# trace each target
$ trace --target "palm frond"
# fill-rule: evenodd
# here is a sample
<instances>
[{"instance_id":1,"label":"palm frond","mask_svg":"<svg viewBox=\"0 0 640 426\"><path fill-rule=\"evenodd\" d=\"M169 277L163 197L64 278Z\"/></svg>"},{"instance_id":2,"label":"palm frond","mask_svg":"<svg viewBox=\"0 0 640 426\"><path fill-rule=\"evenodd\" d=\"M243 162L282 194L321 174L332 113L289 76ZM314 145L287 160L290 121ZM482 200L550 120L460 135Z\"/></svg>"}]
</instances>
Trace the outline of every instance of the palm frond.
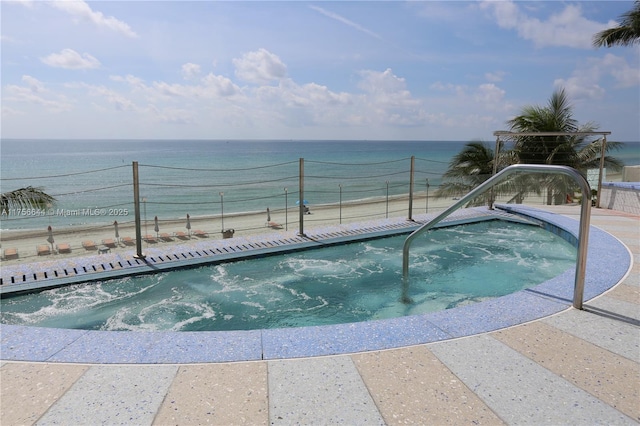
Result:
<instances>
[{"instance_id":1,"label":"palm frond","mask_svg":"<svg viewBox=\"0 0 640 426\"><path fill-rule=\"evenodd\" d=\"M604 30L594 35L593 42L593 47L601 47L603 46L610 47L618 45L623 46L630 46L640 42L640 1L636 0L633 9L623 14L620 18L619 26Z\"/></svg>"},{"instance_id":2,"label":"palm frond","mask_svg":"<svg viewBox=\"0 0 640 426\"><path fill-rule=\"evenodd\" d=\"M55 198L45 193L42 188L29 186L27 187L7 192L0 194L0 213L8 214L11 209L36 209L43 210L55 203Z\"/></svg>"}]
</instances>

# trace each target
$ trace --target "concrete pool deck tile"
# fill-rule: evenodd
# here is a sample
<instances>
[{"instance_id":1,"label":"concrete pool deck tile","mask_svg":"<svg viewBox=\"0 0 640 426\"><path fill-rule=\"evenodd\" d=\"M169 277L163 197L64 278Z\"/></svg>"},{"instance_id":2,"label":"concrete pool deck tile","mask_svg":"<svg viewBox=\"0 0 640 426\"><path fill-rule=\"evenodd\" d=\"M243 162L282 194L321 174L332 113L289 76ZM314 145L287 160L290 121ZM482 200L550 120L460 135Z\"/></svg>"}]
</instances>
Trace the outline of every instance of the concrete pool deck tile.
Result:
<instances>
[{"instance_id":1,"label":"concrete pool deck tile","mask_svg":"<svg viewBox=\"0 0 640 426\"><path fill-rule=\"evenodd\" d=\"M590 301L585 307L586 311L598 314L629 323L640 327L640 306L632 301L621 300L611 297L609 292L608 294Z\"/></svg>"},{"instance_id":2,"label":"concrete pool deck tile","mask_svg":"<svg viewBox=\"0 0 640 426\"><path fill-rule=\"evenodd\" d=\"M198 425L207 424L230 425L234 424L267 425L269 421L267 368L267 362L255 363L242 363L181 366L153 422L158 425Z\"/></svg>"},{"instance_id":3,"label":"concrete pool deck tile","mask_svg":"<svg viewBox=\"0 0 640 426\"><path fill-rule=\"evenodd\" d=\"M416 424L429 425L452 424L505 424L496 414L462 382L424 345L409 348L357 354L351 356L376 404L387 424Z\"/></svg>"},{"instance_id":4,"label":"concrete pool deck tile","mask_svg":"<svg viewBox=\"0 0 640 426\"><path fill-rule=\"evenodd\" d=\"M150 424L163 400L176 374L177 366L93 366L57 401L36 424L41 425L56 424L71 425L122 424Z\"/></svg>"},{"instance_id":5,"label":"concrete pool deck tile","mask_svg":"<svg viewBox=\"0 0 640 426\"><path fill-rule=\"evenodd\" d=\"M581 339L591 343L636 362L640 362L640 328L635 325L586 310L579 311L572 309L560 315L548 317L541 321Z\"/></svg>"},{"instance_id":6,"label":"concrete pool deck tile","mask_svg":"<svg viewBox=\"0 0 640 426\"><path fill-rule=\"evenodd\" d=\"M64 350L75 342L89 332L84 330L70 330L20 326L6 325L0 324L0 335L2 336L0 346L0 353L3 360L27 360L39 362L50 361L55 355Z\"/></svg>"},{"instance_id":7,"label":"concrete pool deck tile","mask_svg":"<svg viewBox=\"0 0 640 426\"><path fill-rule=\"evenodd\" d=\"M271 425L286 425L297 424L320 425L338 424L357 425L363 424L374 425L386 425L350 357L345 356L297 360L268 361L269 396L269 419Z\"/></svg>"},{"instance_id":8,"label":"concrete pool deck tile","mask_svg":"<svg viewBox=\"0 0 640 426\"><path fill-rule=\"evenodd\" d=\"M59 400L84 373L88 370L88 366L58 364L10 363L2 367L2 379L0 383L0 401L2 401L2 410L0 410L0 425L10 425L34 424L55 402Z\"/></svg>"},{"instance_id":9,"label":"concrete pool deck tile","mask_svg":"<svg viewBox=\"0 0 640 426\"><path fill-rule=\"evenodd\" d=\"M595 418L599 424L635 424L634 420L583 390L577 387L504 344L489 335L483 335L429 345L429 349L459 378L485 402L498 416L509 424L593 424Z\"/></svg>"},{"instance_id":10,"label":"concrete pool deck tile","mask_svg":"<svg viewBox=\"0 0 640 426\"><path fill-rule=\"evenodd\" d=\"M492 333L491 336L504 343L518 352L620 411L635 420L640 422L640 390L637 385L640 381L640 365L626 358L613 354L609 351L575 337L556 328L541 322L535 322L518 327Z\"/></svg>"},{"instance_id":11,"label":"concrete pool deck tile","mask_svg":"<svg viewBox=\"0 0 640 426\"><path fill-rule=\"evenodd\" d=\"M640 288L637 286L631 285L630 280L625 280L624 283L617 286L611 291L606 294L607 297L613 298L622 301L626 301L631 303L640 304Z\"/></svg>"},{"instance_id":12,"label":"concrete pool deck tile","mask_svg":"<svg viewBox=\"0 0 640 426\"><path fill-rule=\"evenodd\" d=\"M451 337L430 322L426 316L419 315L407 317L396 318L380 321L371 321L327 326L307 327L283 329L268 329L262 331L262 339L264 359L298 358L303 357L342 354L412 345L427 342L443 340Z\"/></svg>"}]
</instances>

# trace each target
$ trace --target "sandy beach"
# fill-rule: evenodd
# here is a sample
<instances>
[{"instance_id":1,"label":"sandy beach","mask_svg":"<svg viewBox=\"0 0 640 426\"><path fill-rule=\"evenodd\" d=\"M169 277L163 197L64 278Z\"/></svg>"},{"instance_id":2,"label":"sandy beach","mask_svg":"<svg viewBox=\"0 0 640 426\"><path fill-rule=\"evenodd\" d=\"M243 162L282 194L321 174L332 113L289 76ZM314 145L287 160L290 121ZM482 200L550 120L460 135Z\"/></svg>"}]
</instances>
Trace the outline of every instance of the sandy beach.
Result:
<instances>
[{"instance_id":1,"label":"sandy beach","mask_svg":"<svg viewBox=\"0 0 640 426\"><path fill-rule=\"evenodd\" d=\"M131 251L135 253L135 230L134 221L119 224L118 229L120 238L116 240L114 226L110 224L100 226L76 227L53 229L53 244L49 240L49 235L46 229L35 231L3 231L0 237L3 256L0 264L4 266L48 260L54 258L79 256L97 254L101 251L120 252ZM310 213L304 215L303 230L310 230L317 227L380 219L401 217L408 218L409 208L409 195L389 197L388 203L385 197L339 204L310 206ZM141 221L141 231L143 238L148 235L155 238L142 241L143 252L146 248L187 243L192 240L199 241L222 239L222 218L218 215L205 217L190 217L191 230L186 229L186 218L177 220L159 220L159 233L155 232L154 220ZM274 210L270 212L271 222L267 221L267 211L238 214L224 214L224 230L234 230L232 237L281 232L295 234L299 232L299 210L297 206L287 210ZM414 195L412 213L417 215L442 211L455 202L451 199L435 198L430 196L428 202L424 192ZM537 197L531 197L524 201L528 204L541 205L543 201ZM201 235L195 235L199 231L203 231Z\"/></svg>"}]
</instances>

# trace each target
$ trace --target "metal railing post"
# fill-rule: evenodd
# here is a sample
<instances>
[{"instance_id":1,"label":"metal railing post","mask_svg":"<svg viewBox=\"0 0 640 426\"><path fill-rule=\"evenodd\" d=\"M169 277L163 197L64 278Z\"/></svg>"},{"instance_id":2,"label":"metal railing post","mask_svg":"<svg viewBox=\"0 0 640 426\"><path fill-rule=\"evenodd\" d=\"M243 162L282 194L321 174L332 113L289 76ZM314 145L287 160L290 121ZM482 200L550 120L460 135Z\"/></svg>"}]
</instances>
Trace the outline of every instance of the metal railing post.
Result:
<instances>
[{"instance_id":1,"label":"metal railing post","mask_svg":"<svg viewBox=\"0 0 640 426\"><path fill-rule=\"evenodd\" d=\"M304 217L305 211L304 213L305 208L304 201L304 158L300 158L299 161L299 236L305 236L304 231Z\"/></svg>"},{"instance_id":2,"label":"metal railing post","mask_svg":"<svg viewBox=\"0 0 640 426\"><path fill-rule=\"evenodd\" d=\"M136 245L136 254L134 257L143 259L146 257L142 252L142 236L141 229L140 206L139 183L138 165L138 161L134 161L132 164L133 174L133 187L135 223Z\"/></svg>"},{"instance_id":3,"label":"metal railing post","mask_svg":"<svg viewBox=\"0 0 640 426\"><path fill-rule=\"evenodd\" d=\"M414 183L415 161L415 156L411 156L410 169L410 174L409 195L408 218L409 221L413 221L412 215L413 209L413 203Z\"/></svg>"},{"instance_id":4,"label":"metal railing post","mask_svg":"<svg viewBox=\"0 0 640 426\"><path fill-rule=\"evenodd\" d=\"M481 184L433 219L416 230L408 236L404 243L403 250L403 284L401 300L405 303L409 303L408 290L409 258L410 245L418 235L432 228L450 214L508 177L518 172L543 173L556 173L568 175L574 179L579 186L583 195L579 227L576 267L574 289L573 308L582 309L584 288L591 205L590 196L591 191L588 182L579 172L572 168L564 166L517 164L508 167Z\"/></svg>"},{"instance_id":5,"label":"metal railing post","mask_svg":"<svg viewBox=\"0 0 640 426\"><path fill-rule=\"evenodd\" d=\"M596 199L596 208L600 208L601 193L602 187L603 176L604 166L606 151L606 135L603 135L601 147L601 155L599 169L599 174L597 190ZM589 194L589 198L591 201L591 194Z\"/></svg>"}]
</instances>

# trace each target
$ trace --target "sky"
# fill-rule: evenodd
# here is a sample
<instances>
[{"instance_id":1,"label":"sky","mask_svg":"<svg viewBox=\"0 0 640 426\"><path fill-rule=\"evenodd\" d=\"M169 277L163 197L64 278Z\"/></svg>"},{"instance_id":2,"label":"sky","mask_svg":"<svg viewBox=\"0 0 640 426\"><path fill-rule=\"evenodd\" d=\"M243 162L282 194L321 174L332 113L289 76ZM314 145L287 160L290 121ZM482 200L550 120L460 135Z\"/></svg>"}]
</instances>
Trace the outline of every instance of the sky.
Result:
<instances>
[{"instance_id":1,"label":"sky","mask_svg":"<svg viewBox=\"0 0 640 426\"><path fill-rule=\"evenodd\" d=\"M130 139L459 140L494 141L493 131L507 129L506 122L528 105L545 106L554 91L564 87L574 108L574 117L582 124L594 122L601 131L611 131L610 141L640 141L640 47L593 48L592 35L616 24L622 14L632 9L633 1L311 1L4 1L0 2L1 25L1 138Z\"/></svg>"}]
</instances>

